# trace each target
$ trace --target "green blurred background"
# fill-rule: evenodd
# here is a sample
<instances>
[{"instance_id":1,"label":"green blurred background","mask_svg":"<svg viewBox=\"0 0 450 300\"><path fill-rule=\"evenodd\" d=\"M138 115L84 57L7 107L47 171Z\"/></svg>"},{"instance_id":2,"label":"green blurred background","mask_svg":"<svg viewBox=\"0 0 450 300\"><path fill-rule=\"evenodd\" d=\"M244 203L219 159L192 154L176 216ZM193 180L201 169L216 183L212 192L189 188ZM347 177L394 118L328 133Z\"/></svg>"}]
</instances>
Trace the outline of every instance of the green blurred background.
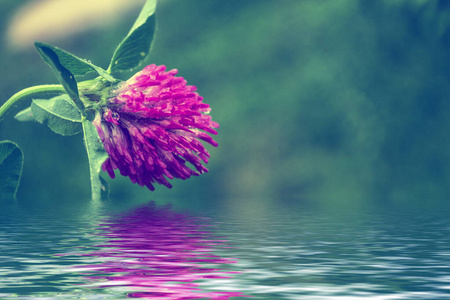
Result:
<instances>
[{"instance_id":1,"label":"green blurred background","mask_svg":"<svg viewBox=\"0 0 450 300\"><path fill-rule=\"evenodd\" d=\"M390 0L160 0L157 12L158 29L148 63L164 64L170 69L174 68L193 85L211 106L213 119L219 122L218 148L211 148L210 173L184 181L174 179L171 191L160 185L152 192L133 184L126 178L111 179L111 200L136 199L163 201L186 199L194 206L219 201L245 201L251 204L309 201L326 205L342 204L354 206L377 202L390 202L402 204L434 205L446 200L450 193L450 117L450 5L448 1ZM28 102L19 106L0 123L0 140L8 139L19 143L25 154L24 172L18 197L21 201L48 201L63 202L81 198L88 199L90 193L88 164L80 135L65 137L54 134L46 126L18 122L13 119L14 113L27 106ZM17 14L33 1L2 0L0 4L0 104L23 87L56 82L55 77L33 49L32 41L19 43L20 34L11 28L32 18L24 14ZM115 47L131 27L143 1L132 2L131 8L105 22L82 22L77 31L46 36L41 41L51 43L106 68ZM29 28L38 28L56 12L47 16L35 9L44 18Z\"/></svg>"}]
</instances>

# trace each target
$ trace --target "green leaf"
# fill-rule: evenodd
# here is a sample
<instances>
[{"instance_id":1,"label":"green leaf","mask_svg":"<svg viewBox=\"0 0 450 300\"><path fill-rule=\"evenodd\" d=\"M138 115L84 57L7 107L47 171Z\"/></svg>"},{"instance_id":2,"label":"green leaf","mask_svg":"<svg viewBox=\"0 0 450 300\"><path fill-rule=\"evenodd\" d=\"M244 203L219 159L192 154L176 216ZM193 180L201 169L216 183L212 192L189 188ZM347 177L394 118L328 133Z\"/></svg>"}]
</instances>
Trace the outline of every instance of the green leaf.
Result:
<instances>
[{"instance_id":1,"label":"green leaf","mask_svg":"<svg viewBox=\"0 0 450 300\"><path fill-rule=\"evenodd\" d=\"M138 67L148 54L152 43L156 25L155 16L156 0L147 0L140 14L128 34L116 49L110 64L108 71L112 73L123 71L129 71L136 67Z\"/></svg>"},{"instance_id":2,"label":"green leaf","mask_svg":"<svg viewBox=\"0 0 450 300\"><path fill-rule=\"evenodd\" d=\"M31 106L23 110L16 114L14 118L19 121L24 122L29 122L36 121L36 120L33 115L31 111Z\"/></svg>"},{"instance_id":3,"label":"green leaf","mask_svg":"<svg viewBox=\"0 0 450 300\"><path fill-rule=\"evenodd\" d=\"M84 106L79 97L79 95L76 81L73 74L66 68L62 65L56 52L50 47L43 43L35 42L35 45L39 53L45 62L50 65L59 81L63 86L69 95L81 112L84 112Z\"/></svg>"},{"instance_id":4,"label":"green leaf","mask_svg":"<svg viewBox=\"0 0 450 300\"><path fill-rule=\"evenodd\" d=\"M18 188L22 171L23 163L23 155L22 151L17 144L10 141L1 141L0 144L0 199L15 198Z\"/></svg>"},{"instance_id":5,"label":"green leaf","mask_svg":"<svg viewBox=\"0 0 450 300\"><path fill-rule=\"evenodd\" d=\"M100 67L95 65L90 62L80 58L66 51L54 46L39 42L35 43L40 47L45 47L52 50L57 56L59 60L60 64L70 71L73 75L77 76L81 76L94 71L99 75L106 79L107 81L114 82L115 80L113 77Z\"/></svg>"},{"instance_id":6,"label":"green leaf","mask_svg":"<svg viewBox=\"0 0 450 300\"><path fill-rule=\"evenodd\" d=\"M84 140L89 162L90 172L91 187L92 199L95 200L105 199L109 193L109 189L107 184L105 180L100 176L101 167L104 162L108 157L108 155L104 149L99 137L96 129L94 125L88 120L84 120L82 123L83 126Z\"/></svg>"},{"instance_id":7,"label":"green leaf","mask_svg":"<svg viewBox=\"0 0 450 300\"><path fill-rule=\"evenodd\" d=\"M72 103L67 95L60 95L49 100L39 99L33 101L31 107L31 112L33 116L39 123L47 125L53 132L63 135L74 135L82 131L81 119L81 115L77 108Z\"/></svg>"}]
</instances>

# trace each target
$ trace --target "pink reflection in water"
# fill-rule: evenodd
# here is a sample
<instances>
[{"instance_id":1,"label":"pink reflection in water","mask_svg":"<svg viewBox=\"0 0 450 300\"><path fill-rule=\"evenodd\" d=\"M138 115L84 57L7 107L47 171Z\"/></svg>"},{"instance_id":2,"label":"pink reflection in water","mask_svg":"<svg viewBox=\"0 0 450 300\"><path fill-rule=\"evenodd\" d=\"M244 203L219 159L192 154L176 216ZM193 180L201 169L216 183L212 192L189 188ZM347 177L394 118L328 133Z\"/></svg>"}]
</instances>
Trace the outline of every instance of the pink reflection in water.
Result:
<instances>
[{"instance_id":1,"label":"pink reflection in water","mask_svg":"<svg viewBox=\"0 0 450 300\"><path fill-rule=\"evenodd\" d=\"M129 289L128 297L133 298L158 299L226 299L233 297L246 297L239 292L202 291L197 281L213 280L228 278L235 272L220 270L228 264L235 263L236 260L220 257L212 254L214 247L223 244L223 240L214 239L197 218L175 212L168 207L157 207L153 202L125 214L113 218L101 226L101 235L109 238L106 243L96 246L102 249L80 255L97 257L101 262L96 264L80 266L89 279L99 288L120 287Z\"/></svg>"}]
</instances>

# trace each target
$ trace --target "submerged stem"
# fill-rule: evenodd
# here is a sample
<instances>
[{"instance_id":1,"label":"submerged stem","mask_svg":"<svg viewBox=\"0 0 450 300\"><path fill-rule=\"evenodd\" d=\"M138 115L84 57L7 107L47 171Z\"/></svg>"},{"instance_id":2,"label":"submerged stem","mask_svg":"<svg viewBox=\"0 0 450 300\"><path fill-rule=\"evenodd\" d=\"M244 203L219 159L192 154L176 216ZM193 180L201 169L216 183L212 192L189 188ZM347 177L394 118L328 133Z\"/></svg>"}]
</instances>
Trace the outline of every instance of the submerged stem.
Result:
<instances>
[{"instance_id":1,"label":"submerged stem","mask_svg":"<svg viewBox=\"0 0 450 300\"><path fill-rule=\"evenodd\" d=\"M35 96L44 94L55 93L66 93L66 91L62 85L53 85L40 85L27 88L20 91L15 94L4 103L0 108L0 120L4 114L14 105L18 102L22 100L26 99L31 96Z\"/></svg>"}]
</instances>

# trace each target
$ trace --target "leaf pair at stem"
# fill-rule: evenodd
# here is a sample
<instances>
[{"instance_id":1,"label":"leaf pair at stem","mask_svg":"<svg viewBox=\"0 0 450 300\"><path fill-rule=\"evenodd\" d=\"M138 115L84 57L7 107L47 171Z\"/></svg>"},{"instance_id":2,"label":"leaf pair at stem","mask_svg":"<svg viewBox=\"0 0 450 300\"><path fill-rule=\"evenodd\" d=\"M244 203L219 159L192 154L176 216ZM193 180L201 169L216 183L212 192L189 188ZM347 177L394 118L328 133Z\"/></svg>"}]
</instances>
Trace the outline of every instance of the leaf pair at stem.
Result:
<instances>
[{"instance_id":1,"label":"leaf pair at stem","mask_svg":"<svg viewBox=\"0 0 450 300\"><path fill-rule=\"evenodd\" d=\"M97 66L88 61L54 46L39 42L34 43L42 59L51 67L60 84L35 86L22 90L14 95L0 107L0 120L8 110L12 108L14 104L27 98L45 95L60 95L49 99L34 99L30 107L18 113L14 119L21 121L36 121L46 125L56 133L64 135L73 135L83 131L84 142L89 160L92 196L94 200L104 198L108 193L107 183L100 177L101 166L108 156L104 149L94 125L89 121L88 112L95 107L89 97L97 95L101 96L120 81L114 77L121 72L134 70L140 65L149 53L153 39L156 23L155 18L156 0L147 0L137 19L129 32L116 49L107 70ZM0 147L0 197L15 197L22 170L23 154L17 144L9 141L2 141ZM98 76L95 80L76 82L76 76L82 76L94 71ZM83 95L84 90L89 90L89 95Z\"/></svg>"}]
</instances>

